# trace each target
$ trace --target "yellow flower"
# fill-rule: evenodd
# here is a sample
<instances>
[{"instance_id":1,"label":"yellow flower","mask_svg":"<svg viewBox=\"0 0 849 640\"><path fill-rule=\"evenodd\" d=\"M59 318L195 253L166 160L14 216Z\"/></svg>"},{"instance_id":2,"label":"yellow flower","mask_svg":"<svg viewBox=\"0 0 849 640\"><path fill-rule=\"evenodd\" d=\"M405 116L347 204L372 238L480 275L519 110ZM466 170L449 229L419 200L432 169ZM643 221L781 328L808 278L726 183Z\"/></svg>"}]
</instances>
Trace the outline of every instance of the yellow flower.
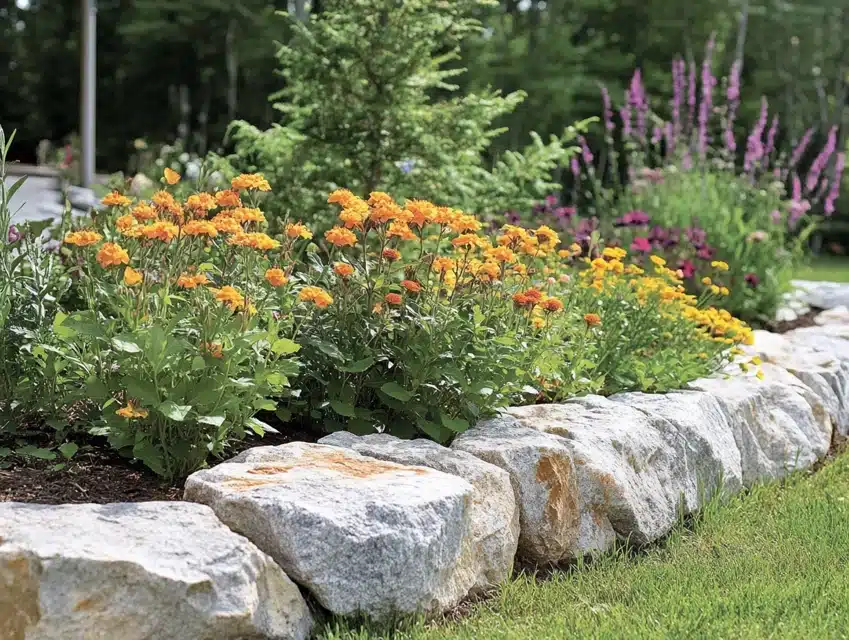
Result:
<instances>
[{"instance_id":1,"label":"yellow flower","mask_svg":"<svg viewBox=\"0 0 849 640\"><path fill-rule=\"evenodd\" d=\"M229 245L250 247L260 251L267 251L279 247L280 243L264 233L259 232L249 233L240 232L231 236L227 241Z\"/></svg>"},{"instance_id":2,"label":"yellow flower","mask_svg":"<svg viewBox=\"0 0 849 640\"><path fill-rule=\"evenodd\" d=\"M127 419L141 418L145 418L149 415L147 410L136 406L132 401L128 401L126 406L119 409L115 412L118 415Z\"/></svg>"},{"instance_id":3,"label":"yellow flower","mask_svg":"<svg viewBox=\"0 0 849 640\"><path fill-rule=\"evenodd\" d=\"M312 232L303 223L288 223L285 228L285 233L288 238L299 238L308 240L313 237Z\"/></svg>"},{"instance_id":4,"label":"yellow flower","mask_svg":"<svg viewBox=\"0 0 849 640\"><path fill-rule=\"evenodd\" d=\"M572 253L574 256L578 256L582 254L582 249L581 245L577 243L574 243L570 245L569 249Z\"/></svg>"},{"instance_id":5,"label":"yellow flower","mask_svg":"<svg viewBox=\"0 0 849 640\"><path fill-rule=\"evenodd\" d=\"M325 232L325 239L335 246L339 247L356 245L357 240L356 235L351 231L342 227L337 226Z\"/></svg>"},{"instance_id":6,"label":"yellow flower","mask_svg":"<svg viewBox=\"0 0 849 640\"><path fill-rule=\"evenodd\" d=\"M701 281L703 285L709 286L713 284L711 278L706 276L704 277L703 277Z\"/></svg>"},{"instance_id":7,"label":"yellow flower","mask_svg":"<svg viewBox=\"0 0 849 640\"><path fill-rule=\"evenodd\" d=\"M134 286L142 282L143 278L143 274L129 266L127 266L124 271L123 279L124 283L128 286Z\"/></svg>"},{"instance_id":8,"label":"yellow flower","mask_svg":"<svg viewBox=\"0 0 849 640\"><path fill-rule=\"evenodd\" d=\"M180 181L181 177L178 173L167 167L164 170L164 176L165 182L169 185L175 185Z\"/></svg>"},{"instance_id":9,"label":"yellow flower","mask_svg":"<svg viewBox=\"0 0 849 640\"><path fill-rule=\"evenodd\" d=\"M651 255L649 258L653 264L659 267L661 267L665 265L666 264L666 260L660 257L655 255Z\"/></svg>"},{"instance_id":10,"label":"yellow flower","mask_svg":"<svg viewBox=\"0 0 849 640\"><path fill-rule=\"evenodd\" d=\"M552 228L542 225L535 232L535 236L541 244L553 248L561 242L559 236Z\"/></svg>"},{"instance_id":11,"label":"yellow flower","mask_svg":"<svg viewBox=\"0 0 849 640\"><path fill-rule=\"evenodd\" d=\"M103 198L101 202L105 206L109 206L122 207L127 206L132 203L131 199L115 191L113 191Z\"/></svg>"},{"instance_id":12,"label":"yellow flower","mask_svg":"<svg viewBox=\"0 0 849 640\"><path fill-rule=\"evenodd\" d=\"M98 243L103 239L103 236L93 231L79 231L66 234L63 243L83 247Z\"/></svg>"},{"instance_id":13,"label":"yellow flower","mask_svg":"<svg viewBox=\"0 0 849 640\"><path fill-rule=\"evenodd\" d=\"M495 280L501 275L501 268L498 263L490 260L488 260L479 266L475 275L480 280L487 282Z\"/></svg>"},{"instance_id":14,"label":"yellow flower","mask_svg":"<svg viewBox=\"0 0 849 640\"><path fill-rule=\"evenodd\" d=\"M231 180L231 185L234 190L257 190L267 192L271 190L271 188L268 182L262 174L256 173L258 174L243 174Z\"/></svg>"},{"instance_id":15,"label":"yellow flower","mask_svg":"<svg viewBox=\"0 0 849 640\"><path fill-rule=\"evenodd\" d=\"M196 236L205 235L211 237L216 237L218 232L215 225L211 221L205 220L191 220L182 227L182 233L189 236Z\"/></svg>"},{"instance_id":16,"label":"yellow flower","mask_svg":"<svg viewBox=\"0 0 849 640\"><path fill-rule=\"evenodd\" d=\"M96 258L101 267L106 268L110 266L116 266L129 263L129 257L126 251L117 244L109 242L103 245L96 255Z\"/></svg>"},{"instance_id":17,"label":"yellow flower","mask_svg":"<svg viewBox=\"0 0 849 640\"><path fill-rule=\"evenodd\" d=\"M546 323L544 319L540 317L533 317L531 322L533 327L536 329L541 329L545 327Z\"/></svg>"},{"instance_id":18,"label":"yellow flower","mask_svg":"<svg viewBox=\"0 0 849 640\"><path fill-rule=\"evenodd\" d=\"M755 356L751 359L751 363L756 366L760 366L762 364L762 360L759 356Z\"/></svg>"},{"instance_id":19,"label":"yellow flower","mask_svg":"<svg viewBox=\"0 0 849 640\"><path fill-rule=\"evenodd\" d=\"M326 291L318 287L308 286L301 289L298 295L299 300L303 302L313 302L318 308L325 308L334 302L332 296Z\"/></svg>"},{"instance_id":20,"label":"yellow flower","mask_svg":"<svg viewBox=\"0 0 849 640\"><path fill-rule=\"evenodd\" d=\"M620 260L627 255L627 251L619 247L607 247L602 251L602 256L616 260ZM654 257L652 255L652 260Z\"/></svg>"},{"instance_id":21,"label":"yellow flower","mask_svg":"<svg viewBox=\"0 0 849 640\"><path fill-rule=\"evenodd\" d=\"M730 290L726 287L722 286L724 287L720 287L720 294L724 296L726 296L730 295Z\"/></svg>"},{"instance_id":22,"label":"yellow flower","mask_svg":"<svg viewBox=\"0 0 849 640\"><path fill-rule=\"evenodd\" d=\"M243 307L245 302L242 294L232 286L226 285L220 289L212 290L215 295L215 299L223 303L233 311L235 311Z\"/></svg>"},{"instance_id":23,"label":"yellow flower","mask_svg":"<svg viewBox=\"0 0 849 640\"><path fill-rule=\"evenodd\" d=\"M720 292L720 287L716 285L711 285L710 288L712 293L716 295L718 295Z\"/></svg>"},{"instance_id":24,"label":"yellow flower","mask_svg":"<svg viewBox=\"0 0 849 640\"><path fill-rule=\"evenodd\" d=\"M726 262L722 261L711 261L711 267L715 268L720 271L729 271L729 266Z\"/></svg>"},{"instance_id":25,"label":"yellow flower","mask_svg":"<svg viewBox=\"0 0 849 640\"><path fill-rule=\"evenodd\" d=\"M497 247L494 247L486 251L486 256L498 262L513 263L516 259L516 255L511 249L506 246L501 246Z\"/></svg>"},{"instance_id":26,"label":"yellow flower","mask_svg":"<svg viewBox=\"0 0 849 640\"><path fill-rule=\"evenodd\" d=\"M333 266L334 272L341 277L346 278L350 276L354 273L354 267L348 263L340 262L336 262Z\"/></svg>"},{"instance_id":27,"label":"yellow flower","mask_svg":"<svg viewBox=\"0 0 849 640\"><path fill-rule=\"evenodd\" d=\"M756 377L760 380L763 380L765 376L764 377L764 373L762 369L758 369L756 373Z\"/></svg>"}]
</instances>

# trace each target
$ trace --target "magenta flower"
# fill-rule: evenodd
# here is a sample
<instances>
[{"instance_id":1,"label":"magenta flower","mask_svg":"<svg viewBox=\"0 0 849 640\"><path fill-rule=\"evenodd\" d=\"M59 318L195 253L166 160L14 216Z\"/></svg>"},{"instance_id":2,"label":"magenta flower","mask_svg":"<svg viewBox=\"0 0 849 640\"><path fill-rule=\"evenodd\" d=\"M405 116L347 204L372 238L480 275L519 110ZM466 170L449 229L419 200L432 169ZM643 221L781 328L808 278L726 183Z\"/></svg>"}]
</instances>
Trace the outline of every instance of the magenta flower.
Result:
<instances>
[{"instance_id":1,"label":"magenta flower","mask_svg":"<svg viewBox=\"0 0 849 640\"><path fill-rule=\"evenodd\" d=\"M12 245L22 239L23 235L15 225L11 225L8 229L7 236L7 242Z\"/></svg>"},{"instance_id":2,"label":"magenta flower","mask_svg":"<svg viewBox=\"0 0 849 640\"><path fill-rule=\"evenodd\" d=\"M692 278L695 274L696 268L692 261L686 259L678 262L678 270L680 270L683 277L686 279Z\"/></svg>"},{"instance_id":3,"label":"magenta flower","mask_svg":"<svg viewBox=\"0 0 849 640\"><path fill-rule=\"evenodd\" d=\"M756 288L760 282L760 278L754 272L749 272L744 275L744 279L748 285L752 288Z\"/></svg>"},{"instance_id":4,"label":"magenta flower","mask_svg":"<svg viewBox=\"0 0 849 640\"><path fill-rule=\"evenodd\" d=\"M652 246L648 238L644 237L636 237L631 244L630 247L632 251L635 251L647 253L652 250Z\"/></svg>"},{"instance_id":5,"label":"magenta flower","mask_svg":"<svg viewBox=\"0 0 849 640\"><path fill-rule=\"evenodd\" d=\"M836 146L836 139L837 127L833 126L829 132L826 144L822 151L817 156L812 164L806 180L806 190L809 194L814 191L818 183L820 174L825 167L830 157L834 153Z\"/></svg>"}]
</instances>

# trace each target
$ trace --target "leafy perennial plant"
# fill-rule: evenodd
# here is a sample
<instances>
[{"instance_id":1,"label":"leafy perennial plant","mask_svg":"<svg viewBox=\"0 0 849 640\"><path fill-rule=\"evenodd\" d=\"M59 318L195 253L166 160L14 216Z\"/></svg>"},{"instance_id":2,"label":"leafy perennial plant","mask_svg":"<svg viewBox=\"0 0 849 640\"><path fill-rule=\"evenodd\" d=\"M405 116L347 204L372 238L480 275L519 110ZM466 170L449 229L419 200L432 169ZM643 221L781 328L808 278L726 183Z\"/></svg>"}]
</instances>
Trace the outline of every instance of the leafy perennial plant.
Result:
<instances>
[{"instance_id":1,"label":"leafy perennial plant","mask_svg":"<svg viewBox=\"0 0 849 640\"><path fill-rule=\"evenodd\" d=\"M731 357L733 345L751 340L750 329L727 313L708 306L712 298L728 292L718 289L696 298L683 292L680 273L670 270L659 256L628 263L624 249L593 247L599 257L590 260L579 245L562 246L558 233L545 225L533 230L507 224L490 238L473 215L417 199L398 204L387 193L373 192L365 200L346 190L335 190L327 200L338 208L338 224L315 240L306 225L288 220L276 239L263 232L266 217L257 206L260 194L271 188L261 175L239 175L228 190L195 193L178 202L170 190L180 177L166 171L166 187L147 201L135 202L116 192L103 199L111 211L102 227L73 231L64 240L76 252L86 311L58 315L53 327L62 344L65 371L76 375L76 401L97 403L99 424L94 431L160 473L174 476L191 471L249 428L261 433L264 426L252 417L257 410L275 410L279 418L364 433L382 431L446 441L484 415L510 403L559 400L579 393L670 389L717 370ZM714 268L719 282L728 265L716 262ZM296 390L288 385L300 367Z\"/></svg>"}]
</instances>

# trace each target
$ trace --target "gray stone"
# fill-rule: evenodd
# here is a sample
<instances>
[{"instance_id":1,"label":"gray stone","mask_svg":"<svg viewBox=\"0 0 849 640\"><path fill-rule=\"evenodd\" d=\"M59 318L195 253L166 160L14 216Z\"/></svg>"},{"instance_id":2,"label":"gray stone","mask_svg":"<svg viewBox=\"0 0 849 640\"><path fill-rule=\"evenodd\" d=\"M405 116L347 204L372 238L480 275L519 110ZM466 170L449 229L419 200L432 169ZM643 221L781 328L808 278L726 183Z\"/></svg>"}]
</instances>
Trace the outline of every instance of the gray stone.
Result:
<instances>
[{"instance_id":1,"label":"gray stone","mask_svg":"<svg viewBox=\"0 0 849 640\"><path fill-rule=\"evenodd\" d=\"M775 315L775 320L778 322L792 322L798 318L798 313L788 306L784 306L777 309Z\"/></svg>"},{"instance_id":2,"label":"gray stone","mask_svg":"<svg viewBox=\"0 0 849 640\"><path fill-rule=\"evenodd\" d=\"M518 543L519 529L519 513L508 472L464 452L447 448L426 439L404 440L385 434L376 434L360 437L347 432L337 432L320 440L319 444L333 445L352 449L364 455L405 465L422 466L460 477L469 482L473 488L470 510L474 553L469 555L476 565L470 569L477 575L472 593L482 592L505 581L511 576Z\"/></svg>"},{"instance_id":3,"label":"gray stone","mask_svg":"<svg viewBox=\"0 0 849 640\"><path fill-rule=\"evenodd\" d=\"M38 640L132 640L163 639L176 640L269 638L282 639L305 639L313 622L300 592L275 563L251 543L222 525L206 506L178 502L50 506L0 502L0 638Z\"/></svg>"},{"instance_id":4,"label":"gray stone","mask_svg":"<svg viewBox=\"0 0 849 640\"><path fill-rule=\"evenodd\" d=\"M841 305L828 310L821 312L813 319L817 325L823 325L836 324L849 325L849 306Z\"/></svg>"},{"instance_id":5,"label":"gray stone","mask_svg":"<svg viewBox=\"0 0 849 640\"><path fill-rule=\"evenodd\" d=\"M750 355L758 355L763 361L779 366L795 376L815 393L828 411L834 425L838 432L844 435L849 431L849 361L842 361L823 351L819 351L804 344L804 340L796 342L784 335L759 330L754 332L754 345L745 348Z\"/></svg>"},{"instance_id":6,"label":"gray stone","mask_svg":"<svg viewBox=\"0 0 849 640\"><path fill-rule=\"evenodd\" d=\"M734 436L741 455L743 481L746 486L782 477L794 470L807 468L826 453L830 445L833 427L829 413L820 398L807 386L781 367L766 363L760 367L766 376L762 381L752 375L743 375L738 368L729 368L726 375L700 379L691 383L689 387L709 393L720 402L734 431Z\"/></svg>"},{"instance_id":7,"label":"gray stone","mask_svg":"<svg viewBox=\"0 0 849 640\"><path fill-rule=\"evenodd\" d=\"M185 498L210 505L221 520L272 556L294 580L306 588L332 613L343 615L360 613L377 620L414 612L434 613L450 608L464 598L477 581L473 568L470 511L473 489L467 481L429 468L400 465L363 456L349 449L316 444L292 443L282 446L253 448L218 466L192 474L186 481Z\"/></svg>"},{"instance_id":8,"label":"gray stone","mask_svg":"<svg viewBox=\"0 0 849 640\"><path fill-rule=\"evenodd\" d=\"M520 530L518 554L521 559L535 563L552 563L575 557L579 544L580 535L604 537L591 526L582 526L576 473L569 447L563 439L532 429L519 426L514 418L504 417L487 421L459 435L451 445L452 449L466 452L507 471L511 478L520 512ZM606 540L601 540L598 544L606 546ZM607 535L612 539L612 529Z\"/></svg>"},{"instance_id":9,"label":"gray stone","mask_svg":"<svg viewBox=\"0 0 849 640\"><path fill-rule=\"evenodd\" d=\"M805 300L810 306L823 309L829 309L840 306L849 306L849 284L820 281L811 281L795 280L792 284L800 290L804 292Z\"/></svg>"}]
</instances>

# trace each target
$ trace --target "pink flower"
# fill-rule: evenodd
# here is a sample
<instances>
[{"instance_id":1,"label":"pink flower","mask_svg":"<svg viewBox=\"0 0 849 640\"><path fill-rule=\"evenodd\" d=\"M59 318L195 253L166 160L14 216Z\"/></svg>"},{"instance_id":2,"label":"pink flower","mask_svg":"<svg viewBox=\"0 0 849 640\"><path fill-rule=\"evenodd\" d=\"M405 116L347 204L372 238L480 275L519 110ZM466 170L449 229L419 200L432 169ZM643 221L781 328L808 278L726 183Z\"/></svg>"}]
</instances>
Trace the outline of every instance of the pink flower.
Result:
<instances>
[{"instance_id":1,"label":"pink flower","mask_svg":"<svg viewBox=\"0 0 849 640\"><path fill-rule=\"evenodd\" d=\"M636 237L633 241L630 247L632 251L636 251L648 253L652 250L652 246L648 238L642 237Z\"/></svg>"}]
</instances>

